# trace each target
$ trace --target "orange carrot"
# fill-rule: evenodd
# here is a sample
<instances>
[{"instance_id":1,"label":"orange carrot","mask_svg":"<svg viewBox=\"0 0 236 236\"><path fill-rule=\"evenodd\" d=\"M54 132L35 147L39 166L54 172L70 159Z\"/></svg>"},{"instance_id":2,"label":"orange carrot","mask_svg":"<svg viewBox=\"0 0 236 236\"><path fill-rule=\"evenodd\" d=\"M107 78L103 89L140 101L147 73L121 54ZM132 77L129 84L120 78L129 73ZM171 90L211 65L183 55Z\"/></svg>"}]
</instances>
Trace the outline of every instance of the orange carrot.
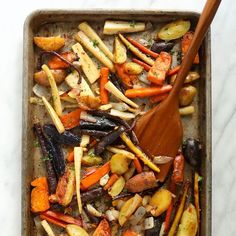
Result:
<instances>
[{"instance_id":1,"label":"orange carrot","mask_svg":"<svg viewBox=\"0 0 236 236\"><path fill-rule=\"evenodd\" d=\"M149 71L151 68L151 66L150 66L144 62L139 60L135 58L132 58L132 61L140 65L147 71Z\"/></svg>"},{"instance_id":2,"label":"orange carrot","mask_svg":"<svg viewBox=\"0 0 236 236\"><path fill-rule=\"evenodd\" d=\"M40 214L40 218L44 220L46 220L51 223L64 228L66 227L66 223L63 222L55 219L46 215L43 213L44 214Z\"/></svg>"},{"instance_id":3,"label":"orange carrot","mask_svg":"<svg viewBox=\"0 0 236 236\"><path fill-rule=\"evenodd\" d=\"M94 166L92 167L90 167L85 170L83 175L82 179L85 178L95 172L98 168Z\"/></svg>"},{"instance_id":4,"label":"orange carrot","mask_svg":"<svg viewBox=\"0 0 236 236\"><path fill-rule=\"evenodd\" d=\"M49 209L50 207L48 190L48 186L46 177L40 177L31 182L31 185L35 187L31 192L31 208L32 212L42 212Z\"/></svg>"},{"instance_id":5,"label":"orange carrot","mask_svg":"<svg viewBox=\"0 0 236 236\"><path fill-rule=\"evenodd\" d=\"M63 124L66 130L67 129L71 129L79 125L80 119L80 117L81 109L77 109L73 111L60 117L61 121Z\"/></svg>"},{"instance_id":6,"label":"orange carrot","mask_svg":"<svg viewBox=\"0 0 236 236\"><path fill-rule=\"evenodd\" d=\"M112 174L107 183L104 187L104 190L108 190L116 181L117 179L118 181L119 176L116 174Z\"/></svg>"},{"instance_id":7,"label":"orange carrot","mask_svg":"<svg viewBox=\"0 0 236 236\"><path fill-rule=\"evenodd\" d=\"M169 93L163 93L165 94L160 94L152 97L149 99L151 103L156 103L162 101L168 97Z\"/></svg>"},{"instance_id":8,"label":"orange carrot","mask_svg":"<svg viewBox=\"0 0 236 236\"><path fill-rule=\"evenodd\" d=\"M139 98L155 96L156 95L165 93L169 92L172 88L172 86L170 85L164 85L161 87L154 87L144 88L130 89L126 90L125 95L126 97L131 98L135 98L139 97Z\"/></svg>"},{"instance_id":9,"label":"orange carrot","mask_svg":"<svg viewBox=\"0 0 236 236\"><path fill-rule=\"evenodd\" d=\"M138 173L141 173L142 171L142 167L140 161L139 162L138 158L135 158L133 161L135 167Z\"/></svg>"},{"instance_id":10,"label":"orange carrot","mask_svg":"<svg viewBox=\"0 0 236 236\"><path fill-rule=\"evenodd\" d=\"M93 173L81 180L81 184L83 189L87 189L97 183L100 179L102 177L110 171L110 162L105 163L103 166L102 166L99 168Z\"/></svg>"},{"instance_id":11,"label":"orange carrot","mask_svg":"<svg viewBox=\"0 0 236 236\"><path fill-rule=\"evenodd\" d=\"M167 75L170 76L178 73L180 69L181 66L179 65L177 66L172 69L168 71Z\"/></svg>"},{"instance_id":12,"label":"orange carrot","mask_svg":"<svg viewBox=\"0 0 236 236\"><path fill-rule=\"evenodd\" d=\"M55 56L54 56L48 61L48 65L50 69L64 69L69 68L70 65L69 65L63 61L59 58ZM60 54L63 58L70 62L73 62L76 58L76 57L75 53L71 52L64 52Z\"/></svg>"},{"instance_id":13,"label":"orange carrot","mask_svg":"<svg viewBox=\"0 0 236 236\"><path fill-rule=\"evenodd\" d=\"M109 96L108 92L105 88L105 85L108 81L109 72L109 68L105 67L102 67L100 71L101 75L100 82L100 96L101 104L107 104L109 101Z\"/></svg>"},{"instance_id":14,"label":"orange carrot","mask_svg":"<svg viewBox=\"0 0 236 236\"><path fill-rule=\"evenodd\" d=\"M170 54L165 52L161 52L159 56L156 60L154 64L151 68L148 73L147 79L152 82L158 85L163 85L164 81L165 81L166 75L169 69L170 69L172 58Z\"/></svg>"},{"instance_id":15,"label":"orange carrot","mask_svg":"<svg viewBox=\"0 0 236 236\"><path fill-rule=\"evenodd\" d=\"M139 235L135 232L131 230L125 230L127 231L123 232L122 236L137 236Z\"/></svg>"},{"instance_id":16,"label":"orange carrot","mask_svg":"<svg viewBox=\"0 0 236 236\"><path fill-rule=\"evenodd\" d=\"M182 42L182 46L181 44L182 50L182 54L184 58L184 54L185 56L188 50L194 35L194 33L192 32L187 32L183 37ZM193 63L195 64L199 64L200 60L199 59L199 55L198 52L195 58Z\"/></svg>"},{"instance_id":17,"label":"orange carrot","mask_svg":"<svg viewBox=\"0 0 236 236\"><path fill-rule=\"evenodd\" d=\"M130 75L125 72L124 67L125 63L121 64L115 64L116 71L118 76L121 80L124 85L128 88L131 88L133 84L132 83L133 80L137 80L138 78L138 76L136 75Z\"/></svg>"},{"instance_id":18,"label":"orange carrot","mask_svg":"<svg viewBox=\"0 0 236 236\"><path fill-rule=\"evenodd\" d=\"M109 224L107 220L106 219L102 219L104 220L101 220L98 226L93 234L93 236L111 236L111 229Z\"/></svg>"},{"instance_id":19,"label":"orange carrot","mask_svg":"<svg viewBox=\"0 0 236 236\"><path fill-rule=\"evenodd\" d=\"M73 162L74 160L74 151L72 151L68 153L67 158L68 163L69 162Z\"/></svg>"},{"instance_id":20,"label":"orange carrot","mask_svg":"<svg viewBox=\"0 0 236 236\"><path fill-rule=\"evenodd\" d=\"M127 37L127 40L136 47L142 52L151 56L154 58L156 58L160 55L156 53L147 48L137 41L129 37Z\"/></svg>"}]
</instances>

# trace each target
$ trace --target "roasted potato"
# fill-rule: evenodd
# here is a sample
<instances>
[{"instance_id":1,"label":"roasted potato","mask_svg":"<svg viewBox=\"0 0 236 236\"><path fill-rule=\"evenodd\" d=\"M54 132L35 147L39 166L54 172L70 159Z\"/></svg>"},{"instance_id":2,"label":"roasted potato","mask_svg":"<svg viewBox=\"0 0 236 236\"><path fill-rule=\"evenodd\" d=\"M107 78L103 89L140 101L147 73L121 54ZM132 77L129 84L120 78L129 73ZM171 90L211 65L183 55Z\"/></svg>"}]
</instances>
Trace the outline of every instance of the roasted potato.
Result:
<instances>
[{"instance_id":1,"label":"roasted potato","mask_svg":"<svg viewBox=\"0 0 236 236\"><path fill-rule=\"evenodd\" d=\"M127 58L127 52L126 48L118 37L115 37L114 46L114 62L118 64L124 64L122 63L126 62Z\"/></svg>"},{"instance_id":2,"label":"roasted potato","mask_svg":"<svg viewBox=\"0 0 236 236\"><path fill-rule=\"evenodd\" d=\"M141 74L144 68L138 64L134 62L128 62L124 64L124 69L126 73L130 74L134 74L136 75Z\"/></svg>"},{"instance_id":3,"label":"roasted potato","mask_svg":"<svg viewBox=\"0 0 236 236\"><path fill-rule=\"evenodd\" d=\"M128 171L130 161L125 155L121 154L114 154L111 159L110 166L111 164L111 172L117 174L121 175L125 173L127 171Z\"/></svg>"},{"instance_id":4,"label":"roasted potato","mask_svg":"<svg viewBox=\"0 0 236 236\"><path fill-rule=\"evenodd\" d=\"M120 225L123 226L124 224L135 211L142 203L142 197L140 195L136 194L135 195L135 196L131 198L127 201L125 203L121 208L119 215L119 219L118 220Z\"/></svg>"},{"instance_id":5,"label":"roasted potato","mask_svg":"<svg viewBox=\"0 0 236 236\"><path fill-rule=\"evenodd\" d=\"M192 115L195 111L195 110L194 106L187 106L185 107L179 108L179 112L181 116L185 116Z\"/></svg>"},{"instance_id":6,"label":"roasted potato","mask_svg":"<svg viewBox=\"0 0 236 236\"><path fill-rule=\"evenodd\" d=\"M111 188L108 192L109 195L113 197L118 196L116 195L120 194L123 189L125 185L125 179L121 176L120 176L117 181L113 184Z\"/></svg>"},{"instance_id":7,"label":"roasted potato","mask_svg":"<svg viewBox=\"0 0 236 236\"><path fill-rule=\"evenodd\" d=\"M81 159L83 165L88 166L92 166L101 164L103 160L101 157L97 156L92 156L86 155L82 157L82 161Z\"/></svg>"},{"instance_id":8,"label":"roasted potato","mask_svg":"<svg viewBox=\"0 0 236 236\"><path fill-rule=\"evenodd\" d=\"M48 87L50 86L46 73L42 70L40 71L39 71L35 73L34 74L34 80L39 84L43 86L47 86ZM51 71L56 82L58 84L62 83L66 77L66 75L67 75L65 70L51 70Z\"/></svg>"},{"instance_id":9,"label":"roasted potato","mask_svg":"<svg viewBox=\"0 0 236 236\"><path fill-rule=\"evenodd\" d=\"M191 25L190 21L178 20L173 22L172 22L168 24L161 28L157 35L157 38L168 41L180 38L186 33L189 31Z\"/></svg>"},{"instance_id":10,"label":"roasted potato","mask_svg":"<svg viewBox=\"0 0 236 236\"><path fill-rule=\"evenodd\" d=\"M200 76L198 72L190 71L187 76L184 82L184 84L190 83L200 78ZM176 74L172 76L171 76L170 80L170 84L173 85L174 85L175 79L176 81L177 74Z\"/></svg>"},{"instance_id":11,"label":"roasted potato","mask_svg":"<svg viewBox=\"0 0 236 236\"><path fill-rule=\"evenodd\" d=\"M65 44L65 39L59 36L55 37L34 37L34 43L40 48L46 51L56 51L63 47Z\"/></svg>"},{"instance_id":12,"label":"roasted potato","mask_svg":"<svg viewBox=\"0 0 236 236\"><path fill-rule=\"evenodd\" d=\"M193 86L189 85L185 86L181 89L181 90L179 94L179 105L182 106L186 106L190 105L193 101L194 98L197 93L197 89Z\"/></svg>"},{"instance_id":13,"label":"roasted potato","mask_svg":"<svg viewBox=\"0 0 236 236\"><path fill-rule=\"evenodd\" d=\"M87 232L81 227L76 225L70 224L69 223L66 227L66 232L67 232L69 236L89 236Z\"/></svg>"},{"instance_id":14,"label":"roasted potato","mask_svg":"<svg viewBox=\"0 0 236 236\"><path fill-rule=\"evenodd\" d=\"M156 217L157 217L167 210L169 206L170 205L172 200L172 196L171 192L165 189L161 189L156 192L155 193L152 197L149 203L153 208L151 211L151 214Z\"/></svg>"},{"instance_id":15,"label":"roasted potato","mask_svg":"<svg viewBox=\"0 0 236 236\"><path fill-rule=\"evenodd\" d=\"M195 208L191 203L186 210L183 213L179 227L178 226L177 236L195 236L197 233L198 226L197 213Z\"/></svg>"}]
</instances>

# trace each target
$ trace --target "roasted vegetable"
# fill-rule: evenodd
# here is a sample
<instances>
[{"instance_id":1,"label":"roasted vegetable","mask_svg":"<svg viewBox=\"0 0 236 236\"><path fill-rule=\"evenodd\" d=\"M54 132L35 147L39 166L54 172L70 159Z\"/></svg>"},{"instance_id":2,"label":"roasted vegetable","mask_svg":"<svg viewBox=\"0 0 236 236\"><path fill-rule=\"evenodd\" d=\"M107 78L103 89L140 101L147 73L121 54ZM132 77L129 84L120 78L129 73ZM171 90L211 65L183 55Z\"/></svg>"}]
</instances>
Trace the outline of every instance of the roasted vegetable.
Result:
<instances>
[{"instance_id":1,"label":"roasted vegetable","mask_svg":"<svg viewBox=\"0 0 236 236\"><path fill-rule=\"evenodd\" d=\"M185 116L192 115L195 111L195 110L194 106L187 106L185 107L179 108L179 112L181 116Z\"/></svg>"},{"instance_id":2,"label":"roasted vegetable","mask_svg":"<svg viewBox=\"0 0 236 236\"><path fill-rule=\"evenodd\" d=\"M47 77L46 73L42 70L41 71L35 72L34 75L34 80L39 84L43 86L45 86L49 87L50 85L48 80ZM62 70L51 70L51 72L55 80L56 84L59 84L63 82L66 77L66 71Z\"/></svg>"},{"instance_id":3,"label":"roasted vegetable","mask_svg":"<svg viewBox=\"0 0 236 236\"><path fill-rule=\"evenodd\" d=\"M190 71L187 76L184 82L185 84L193 82L198 79L200 78L200 77L199 73L194 71ZM171 76L170 83L172 85L173 85L176 79L177 75L176 73L175 75Z\"/></svg>"},{"instance_id":4,"label":"roasted vegetable","mask_svg":"<svg viewBox=\"0 0 236 236\"><path fill-rule=\"evenodd\" d=\"M197 93L197 89L193 86L189 85L185 86L181 89L181 90L179 94L179 102L180 106L186 106L190 105L193 101L193 100Z\"/></svg>"},{"instance_id":5,"label":"roasted vegetable","mask_svg":"<svg viewBox=\"0 0 236 236\"><path fill-rule=\"evenodd\" d=\"M182 37L185 33L189 31L190 27L190 21L178 20L173 22L172 22L162 27L160 31L158 32L157 37L163 40L167 41L177 39Z\"/></svg>"},{"instance_id":6,"label":"roasted vegetable","mask_svg":"<svg viewBox=\"0 0 236 236\"><path fill-rule=\"evenodd\" d=\"M118 220L120 225L123 226L124 224L129 218L136 210L141 204L142 203L142 199L139 194L135 194L135 196L131 198L127 201L125 203L122 207L119 214L119 218Z\"/></svg>"},{"instance_id":7,"label":"roasted vegetable","mask_svg":"<svg viewBox=\"0 0 236 236\"><path fill-rule=\"evenodd\" d=\"M121 125L118 129L111 132L106 136L100 139L100 141L96 144L95 149L95 153L96 155L100 155L105 149L108 146L118 139L121 134L125 131L125 128L122 126Z\"/></svg>"},{"instance_id":8,"label":"roasted vegetable","mask_svg":"<svg viewBox=\"0 0 236 236\"><path fill-rule=\"evenodd\" d=\"M55 171L58 178L64 174L65 170L65 161L63 153L61 147L58 145L59 144L50 138L48 138L47 147L49 154L49 156L47 158L52 160L53 166Z\"/></svg>"},{"instance_id":9,"label":"roasted vegetable","mask_svg":"<svg viewBox=\"0 0 236 236\"><path fill-rule=\"evenodd\" d=\"M128 62L124 64L124 68L125 72L132 75L135 74L133 75L138 75L142 73L143 69L143 67L136 63L132 62Z\"/></svg>"},{"instance_id":10,"label":"roasted vegetable","mask_svg":"<svg viewBox=\"0 0 236 236\"><path fill-rule=\"evenodd\" d=\"M120 82L120 78L118 78L118 77L115 73L111 73L109 79L110 77L111 82L114 84L117 89L123 93L125 92L125 90L123 86L121 80Z\"/></svg>"},{"instance_id":11,"label":"roasted vegetable","mask_svg":"<svg viewBox=\"0 0 236 236\"><path fill-rule=\"evenodd\" d=\"M122 191L125 185L125 179L121 176L120 176L117 181L113 184L108 192L108 194L112 197L114 197L120 194Z\"/></svg>"},{"instance_id":12,"label":"roasted vegetable","mask_svg":"<svg viewBox=\"0 0 236 236\"><path fill-rule=\"evenodd\" d=\"M121 149L114 147L110 146L106 148L108 149L106 150L110 150L109 151L114 153L123 155L125 158L131 159L135 159L135 155L132 153L123 149Z\"/></svg>"},{"instance_id":13,"label":"roasted vegetable","mask_svg":"<svg viewBox=\"0 0 236 236\"><path fill-rule=\"evenodd\" d=\"M69 235L70 236L89 236L89 234L81 227L76 225L70 224L69 223L66 227L66 231Z\"/></svg>"},{"instance_id":14,"label":"roasted vegetable","mask_svg":"<svg viewBox=\"0 0 236 236\"><path fill-rule=\"evenodd\" d=\"M46 51L56 51L63 47L65 43L65 39L59 36L55 37L34 37L34 43L40 48Z\"/></svg>"},{"instance_id":15,"label":"roasted vegetable","mask_svg":"<svg viewBox=\"0 0 236 236\"><path fill-rule=\"evenodd\" d=\"M43 129L47 136L48 136L56 142L59 142L57 143L69 146L78 146L80 144L81 140L81 136L76 135L71 132L67 131L64 131L62 134L58 133L58 132L54 125L49 124L45 124L43 127Z\"/></svg>"},{"instance_id":16,"label":"roasted vegetable","mask_svg":"<svg viewBox=\"0 0 236 236\"><path fill-rule=\"evenodd\" d=\"M56 199L58 203L64 206L65 206L69 205L72 199L75 189L75 172L73 166L69 165L68 165L66 169L65 173L59 180L56 191Z\"/></svg>"},{"instance_id":17,"label":"roasted vegetable","mask_svg":"<svg viewBox=\"0 0 236 236\"><path fill-rule=\"evenodd\" d=\"M111 159L111 172L116 174L121 175L123 174L128 170L130 161L129 160L125 155L121 154L114 154Z\"/></svg>"},{"instance_id":18,"label":"roasted vegetable","mask_svg":"<svg viewBox=\"0 0 236 236\"><path fill-rule=\"evenodd\" d=\"M62 122L64 127L68 130L73 128L79 125L81 112L81 109L77 109L73 111L63 115L60 117L61 121Z\"/></svg>"},{"instance_id":19,"label":"roasted vegetable","mask_svg":"<svg viewBox=\"0 0 236 236\"><path fill-rule=\"evenodd\" d=\"M93 236L111 236L111 229L109 224L107 220L105 219L103 219L99 224L94 233L93 232Z\"/></svg>"},{"instance_id":20,"label":"roasted vegetable","mask_svg":"<svg viewBox=\"0 0 236 236\"><path fill-rule=\"evenodd\" d=\"M105 136L110 132L108 131L93 130L87 129L81 129L80 131L82 134L89 135L96 138L100 138Z\"/></svg>"},{"instance_id":21,"label":"roasted vegetable","mask_svg":"<svg viewBox=\"0 0 236 236\"><path fill-rule=\"evenodd\" d=\"M50 160L49 158L45 160L45 164L47 173L47 176L49 188L49 192L50 194L54 194L56 190L57 184L57 180L55 172L53 166L52 160ZM35 125L34 123L34 131L38 139L41 149L43 157L49 157L49 153L47 149L48 148L47 139L44 135L41 127L40 123L36 123Z\"/></svg>"},{"instance_id":22,"label":"roasted vegetable","mask_svg":"<svg viewBox=\"0 0 236 236\"><path fill-rule=\"evenodd\" d=\"M176 156L173 163L173 170L172 179L175 184L180 183L182 183L184 179L184 156L181 154L180 154Z\"/></svg>"},{"instance_id":23,"label":"roasted vegetable","mask_svg":"<svg viewBox=\"0 0 236 236\"><path fill-rule=\"evenodd\" d=\"M42 212L50 208L48 190L48 186L46 177L40 177L31 182L31 186L35 187L31 192L31 211L35 213L38 212Z\"/></svg>"},{"instance_id":24,"label":"roasted vegetable","mask_svg":"<svg viewBox=\"0 0 236 236\"><path fill-rule=\"evenodd\" d=\"M47 233L48 236L55 236L54 231L53 233L52 229L46 220L42 220L44 221L41 221L41 225L42 225L44 229Z\"/></svg>"},{"instance_id":25,"label":"roasted vegetable","mask_svg":"<svg viewBox=\"0 0 236 236\"><path fill-rule=\"evenodd\" d=\"M109 96L108 92L105 88L105 84L108 82L109 72L109 68L105 67L102 67L100 70L101 75L100 80L100 96L101 104L108 104L109 100Z\"/></svg>"},{"instance_id":26,"label":"roasted vegetable","mask_svg":"<svg viewBox=\"0 0 236 236\"><path fill-rule=\"evenodd\" d=\"M132 21L128 22L129 21L115 21L107 20L104 25L103 34L107 35L111 35L121 33L129 33L143 31L145 28L145 23Z\"/></svg>"},{"instance_id":27,"label":"roasted vegetable","mask_svg":"<svg viewBox=\"0 0 236 236\"><path fill-rule=\"evenodd\" d=\"M151 47L151 50L154 52L159 53L163 51L169 52L167 51L169 51L174 47L174 43L170 42L167 42L164 41L160 42L154 42Z\"/></svg>"},{"instance_id":28,"label":"roasted vegetable","mask_svg":"<svg viewBox=\"0 0 236 236\"><path fill-rule=\"evenodd\" d=\"M82 192L81 195L81 199L83 203L88 203L97 199L103 196L104 196L105 192L102 187L97 187L99 188L94 188L85 192Z\"/></svg>"},{"instance_id":29,"label":"roasted vegetable","mask_svg":"<svg viewBox=\"0 0 236 236\"><path fill-rule=\"evenodd\" d=\"M151 211L151 214L156 217L160 215L166 211L171 203L172 199L172 195L171 192L166 189L163 189L163 188L155 192L155 193L152 197L149 203L153 208Z\"/></svg>"},{"instance_id":30,"label":"roasted vegetable","mask_svg":"<svg viewBox=\"0 0 236 236\"><path fill-rule=\"evenodd\" d=\"M161 223L160 219L154 219L154 226L152 228L145 230L145 236L155 236L159 235L159 234L161 227Z\"/></svg>"},{"instance_id":31,"label":"roasted vegetable","mask_svg":"<svg viewBox=\"0 0 236 236\"><path fill-rule=\"evenodd\" d=\"M153 172L151 171L149 172L143 172L139 174L136 175L127 181L126 184L125 188L130 192L134 193L141 192L148 189L155 188L157 185L155 176Z\"/></svg>"},{"instance_id":32,"label":"roasted vegetable","mask_svg":"<svg viewBox=\"0 0 236 236\"><path fill-rule=\"evenodd\" d=\"M103 161L103 159L101 157L97 156L84 155L82 158L82 164L85 166L92 166L101 164Z\"/></svg>"},{"instance_id":33,"label":"roasted vegetable","mask_svg":"<svg viewBox=\"0 0 236 236\"><path fill-rule=\"evenodd\" d=\"M199 167L201 164L201 145L199 141L193 138L189 138L185 140L182 147L183 149L183 154L185 158L189 164L195 167Z\"/></svg>"},{"instance_id":34,"label":"roasted vegetable","mask_svg":"<svg viewBox=\"0 0 236 236\"><path fill-rule=\"evenodd\" d=\"M126 62L127 59L126 48L122 43L118 37L115 37L114 46L114 62L118 64L122 64Z\"/></svg>"},{"instance_id":35,"label":"roasted vegetable","mask_svg":"<svg viewBox=\"0 0 236 236\"><path fill-rule=\"evenodd\" d=\"M194 174L194 204L196 208L197 215L198 225L200 224L200 209L199 196L200 198L199 189L199 181L200 177L198 173L196 171Z\"/></svg>"},{"instance_id":36,"label":"roasted vegetable","mask_svg":"<svg viewBox=\"0 0 236 236\"><path fill-rule=\"evenodd\" d=\"M115 123L108 119L104 117L96 117L98 116L94 117L96 120L96 122L94 123L86 121L81 120L79 125L81 129L100 130L103 131L107 130L111 130L115 128L117 125Z\"/></svg>"},{"instance_id":37,"label":"roasted vegetable","mask_svg":"<svg viewBox=\"0 0 236 236\"><path fill-rule=\"evenodd\" d=\"M197 213L195 208L191 203L186 210L183 213L178 230L176 236L194 236L197 234L198 224L197 217Z\"/></svg>"}]
</instances>

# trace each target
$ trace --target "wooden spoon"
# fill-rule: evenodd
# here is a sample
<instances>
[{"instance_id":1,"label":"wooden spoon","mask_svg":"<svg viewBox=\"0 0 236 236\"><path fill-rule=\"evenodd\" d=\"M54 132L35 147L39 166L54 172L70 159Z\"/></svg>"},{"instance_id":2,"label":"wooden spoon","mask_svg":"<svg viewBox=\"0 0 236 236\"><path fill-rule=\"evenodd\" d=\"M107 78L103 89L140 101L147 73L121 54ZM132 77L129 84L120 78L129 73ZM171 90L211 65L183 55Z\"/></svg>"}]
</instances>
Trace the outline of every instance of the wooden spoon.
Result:
<instances>
[{"instance_id":1,"label":"wooden spoon","mask_svg":"<svg viewBox=\"0 0 236 236\"><path fill-rule=\"evenodd\" d=\"M150 156L166 156L175 157L181 144L183 136L183 130L179 112L178 96L187 75L192 65L194 59L206 34L218 8L220 4L221 0L207 0L207 1L196 28L192 42L186 55L183 60L180 71L177 76L174 86L167 99L141 117L137 122L135 128L135 132L139 140L141 148ZM160 181L164 181L168 173L172 162L160 166L161 172L156 176Z\"/></svg>"}]
</instances>

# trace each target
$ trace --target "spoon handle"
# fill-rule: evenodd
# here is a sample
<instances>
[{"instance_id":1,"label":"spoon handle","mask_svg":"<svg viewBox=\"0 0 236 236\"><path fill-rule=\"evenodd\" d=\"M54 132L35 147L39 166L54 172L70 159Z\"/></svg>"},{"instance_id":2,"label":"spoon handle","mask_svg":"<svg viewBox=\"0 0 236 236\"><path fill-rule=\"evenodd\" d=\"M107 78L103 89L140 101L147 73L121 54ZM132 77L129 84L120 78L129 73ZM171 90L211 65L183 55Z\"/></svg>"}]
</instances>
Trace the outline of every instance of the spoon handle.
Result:
<instances>
[{"instance_id":1,"label":"spoon handle","mask_svg":"<svg viewBox=\"0 0 236 236\"><path fill-rule=\"evenodd\" d=\"M176 81L172 90L168 98L169 99L176 99L181 89L185 79L191 67L195 57L207 32L212 21L221 2L221 0L207 0L207 1L204 8L197 25L192 42L187 53L184 57L180 70L177 76Z\"/></svg>"}]
</instances>

